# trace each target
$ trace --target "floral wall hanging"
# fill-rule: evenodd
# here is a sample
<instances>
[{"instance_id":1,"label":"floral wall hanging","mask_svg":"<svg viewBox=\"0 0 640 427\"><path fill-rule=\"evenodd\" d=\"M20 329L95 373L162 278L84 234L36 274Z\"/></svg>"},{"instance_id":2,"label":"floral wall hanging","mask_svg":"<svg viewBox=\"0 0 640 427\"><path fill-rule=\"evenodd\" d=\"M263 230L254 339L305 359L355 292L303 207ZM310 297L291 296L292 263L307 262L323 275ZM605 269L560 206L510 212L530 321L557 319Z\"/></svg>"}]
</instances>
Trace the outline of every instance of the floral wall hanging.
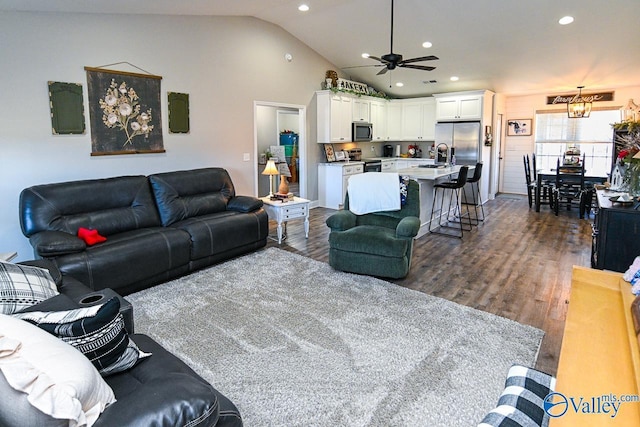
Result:
<instances>
[{"instance_id":1,"label":"floral wall hanging","mask_svg":"<svg viewBox=\"0 0 640 427\"><path fill-rule=\"evenodd\" d=\"M162 133L160 99L160 82L162 77L149 74L130 73L99 68L84 67L87 73L92 149L92 156L103 155L154 153L164 152Z\"/></svg>"}]
</instances>

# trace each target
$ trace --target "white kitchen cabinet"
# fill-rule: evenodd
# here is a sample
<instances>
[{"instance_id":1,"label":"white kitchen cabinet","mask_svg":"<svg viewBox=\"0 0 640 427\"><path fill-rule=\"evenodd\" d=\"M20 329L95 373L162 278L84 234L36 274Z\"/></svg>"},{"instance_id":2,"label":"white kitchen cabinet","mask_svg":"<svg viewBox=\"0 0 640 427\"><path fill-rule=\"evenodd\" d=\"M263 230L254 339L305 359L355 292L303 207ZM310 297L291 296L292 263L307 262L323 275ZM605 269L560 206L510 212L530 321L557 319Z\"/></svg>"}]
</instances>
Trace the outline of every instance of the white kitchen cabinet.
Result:
<instances>
[{"instance_id":1,"label":"white kitchen cabinet","mask_svg":"<svg viewBox=\"0 0 640 427\"><path fill-rule=\"evenodd\" d=\"M392 159L388 160L384 159L381 162L381 171L384 172L392 172L397 170L396 163L396 159Z\"/></svg>"},{"instance_id":2,"label":"white kitchen cabinet","mask_svg":"<svg viewBox=\"0 0 640 427\"><path fill-rule=\"evenodd\" d=\"M322 91L316 93L317 111L317 143L342 143L351 141L352 105L352 97L332 93L331 91Z\"/></svg>"},{"instance_id":3,"label":"white kitchen cabinet","mask_svg":"<svg viewBox=\"0 0 640 427\"><path fill-rule=\"evenodd\" d=\"M402 126L403 106L401 102L393 100L388 103L387 108L386 114L387 132L387 140L392 141L398 141L402 140Z\"/></svg>"},{"instance_id":4,"label":"white kitchen cabinet","mask_svg":"<svg viewBox=\"0 0 640 427\"><path fill-rule=\"evenodd\" d=\"M409 161L405 159L399 160L401 159L397 159L395 162L396 170L398 170L405 169L409 167Z\"/></svg>"},{"instance_id":5,"label":"white kitchen cabinet","mask_svg":"<svg viewBox=\"0 0 640 427\"><path fill-rule=\"evenodd\" d=\"M318 189L319 203L320 207L335 209L339 209L342 207L347 190L347 186L349 177L355 174L363 173L364 169L364 163L322 163L318 165Z\"/></svg>"},{"instance_id":6,"label":"white kitchen cabinet","mask_svg":"<svg viewBox=\"0 0 640 427\"><path fill-rule=\"evenodd\" d=\"M367 100L359 98L352 99L352 121L357 122L370 122L370 102Z\"/></svg>"},{"instance_id":7,"label":"white kitchen cabinet","mask_svg":"<svg viewBox=\"0 0 640 427\"><path fill-rule=\"evenodd\" d=\"M435 125L436 121L435 114L435 99L431 98L426 98L419 101L406 101L402 103L402 140L409 141L433 141L435 137Z\"/></svg>"},{"instance_id":8,"label":"white kitchen cabinet","mask_svg":"<svg viewBox=\"0 0 640 427\"><path fill-rule=\"evenodd\" d=\"M482 117L482 107L483 95L467 95L440 97L438 95L434 95L436 98L436 120L439 121L464 120L480 120Z\"/></svg>"},{"instance_id":9,"label":"white kitchen cabinet","mask_svg":"<svg viewBox=\"0 0 640 427\"><path fill-rule=\"evenodd\" d=\"M386 110L388 102L384 101L370 101L370 116L371 122L373 126L373 136L372 140L375 142L385 141L387 137L387 119Z\"/></svg>"}]
</instances>

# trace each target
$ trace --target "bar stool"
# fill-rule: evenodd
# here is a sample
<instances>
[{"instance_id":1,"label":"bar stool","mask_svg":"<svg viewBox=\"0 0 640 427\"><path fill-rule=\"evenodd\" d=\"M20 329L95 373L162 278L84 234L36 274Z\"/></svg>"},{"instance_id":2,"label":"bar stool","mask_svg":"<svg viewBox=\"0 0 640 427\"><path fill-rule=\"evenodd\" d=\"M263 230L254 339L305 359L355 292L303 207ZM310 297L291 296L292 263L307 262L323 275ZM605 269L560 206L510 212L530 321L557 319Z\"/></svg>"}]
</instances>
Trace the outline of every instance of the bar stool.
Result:
<instances>
[{"instance_id":1,"label":"bar stool","mask_svg":"<svg viewBox=\"0 0 640 427\"><path fill-rule=\"evenodd\" d=\"M479 182L481 178L483 164L484 163L480 162L476 164L473 176L467 179L467 182L470 186L472 198L472 202L474 209L475 217L470 217L470 219L473 223L473 225L478 225L480 221L484 221L485 217L481 196L479 189ZM467 201L466 192L464 194L465 199L464 204L469 204ZM478 216L478 203L480 207L481 217Z\"/></svg>"},{"instance_id":2,"label":"bar stool","mask_svg":"<svg viewBox=\"0 0 640 427\"><path fill-rule=\"evenodd\" d=\"M445 235L462 238L464 231L471 231L472 227L468 206L467 211L463 216L461 206L461 202L459 193L467 182L468 166L461 166L457 179L451 181L434 184L434 193L432 209L430 220L429 231L432 233ZM442 228L459 229L460 235L441 231ZM449 201L448 208L443 215L444 202L448 192L449 194ZM433 227L435 211L439 212L437 227ZM438 193L441 193L440 205L440 209L436 210L435 208L438 198ZM455 205L453 208L453 220L448 219L452 212L452 205L454 201L455 196ZM448 225L455 222L457 226ZM466 216L468 222L463 221ZM445 221L441 220L444 215Z\"/></svg>"}]
</instances>

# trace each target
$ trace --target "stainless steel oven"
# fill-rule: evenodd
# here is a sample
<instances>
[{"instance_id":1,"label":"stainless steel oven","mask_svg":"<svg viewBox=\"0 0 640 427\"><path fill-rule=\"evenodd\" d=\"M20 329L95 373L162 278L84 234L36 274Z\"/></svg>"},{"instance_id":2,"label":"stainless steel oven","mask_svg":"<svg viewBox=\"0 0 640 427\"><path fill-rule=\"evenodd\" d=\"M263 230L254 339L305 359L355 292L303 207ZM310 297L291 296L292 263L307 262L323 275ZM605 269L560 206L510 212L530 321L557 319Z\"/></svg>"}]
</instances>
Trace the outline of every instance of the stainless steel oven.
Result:
<instances>
[{"instance_id":1,"label":"stainless steel oven","mask_svg":"<svg viewBox=\"0 0 640 427\"><path fill-rule=\"evenodd\" d=\"M364 166L364 172L381 172L382 170L381 161L379 160L374 160L370 161L365 161Z\"/></svg>"}]
</instances>

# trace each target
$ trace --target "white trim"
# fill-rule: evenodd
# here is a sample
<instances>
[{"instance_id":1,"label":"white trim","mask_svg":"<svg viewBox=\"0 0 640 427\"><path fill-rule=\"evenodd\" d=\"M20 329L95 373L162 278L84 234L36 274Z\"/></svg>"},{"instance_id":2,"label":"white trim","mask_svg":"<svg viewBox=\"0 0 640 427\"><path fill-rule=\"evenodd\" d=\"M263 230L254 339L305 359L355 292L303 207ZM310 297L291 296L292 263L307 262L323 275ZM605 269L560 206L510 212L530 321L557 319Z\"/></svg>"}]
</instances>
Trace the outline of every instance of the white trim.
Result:
<instances>
[{"instance_id":1,"label":"white trim","mask_svg":"<svg viewBox=\"0 0 640 427\"><path fill-rule=\"evenodd\" d=\"M299 129L298 152L298 156L300 161L298 174L299 180L300 197L307 198L307 165L308 161L307 148L307 133L306 106L302 105L282 103L269 101L254 101L254 149L253 151L254 157L258 155L258 145L257 136L258 134L256 116L257 118L257 108L261 106L296 109L298 110ZM258 181L260 174L257 159L254 159L254 195L259 197L258 190Z\"/></svg>"}]
</instances>

